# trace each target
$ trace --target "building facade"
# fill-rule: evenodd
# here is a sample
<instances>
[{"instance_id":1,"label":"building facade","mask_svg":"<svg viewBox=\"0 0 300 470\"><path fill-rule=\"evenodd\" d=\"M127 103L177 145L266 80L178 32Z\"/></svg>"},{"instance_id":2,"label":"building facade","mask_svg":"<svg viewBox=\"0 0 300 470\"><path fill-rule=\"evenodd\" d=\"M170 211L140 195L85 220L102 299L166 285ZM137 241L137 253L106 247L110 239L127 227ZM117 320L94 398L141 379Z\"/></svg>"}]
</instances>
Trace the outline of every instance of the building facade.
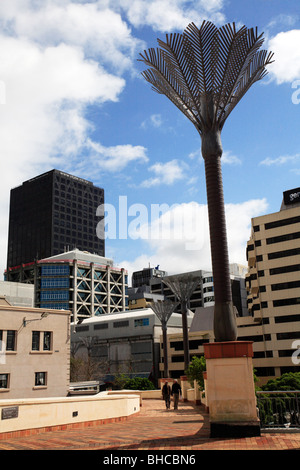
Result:
<instances>
[{"instance_id":1,"label":"building facade","mask_svg":"<svg viewBox=\"0 0 300 470\"><path fill-rule=\"evenodd\" d=\"M70 374L70 312L53 310L11 306L8 302L0 304L0 399L35 398L67 396L69 390Z\"/></svg>"},{"instance_id":2,"label":"building facade","mask_svg":"<svg viewBox=\"0 0 300 470\"><path fill-rule=\"evenodd\" d=\"M74 248L85 250L105 257L105 250L104 239L99 239L96 232L97 226L104 219L96 216L98 205L104 204L104 190L95 186L91 182L57 170L53 170L36 177L11 190L10 197L9 227L6 280L24 282L22 278L16 279L16 274L22 274L22 271L16 271L12 269L41 259L55 255Z\"/></svg>"},{"instance_id":3,"label":"building facade","mask_svg":"<svg viewBox=\"0 0 300 470\"><path fill-rule=\"evenodd\" d=\"M275 213L253 218L251 236L247 244L248 272L246 279L246 285L248 293L247 302L255 326L245 319L241 328L239 339L253 338L255 366L260 377L280 376L285 372L300 371L300 366L293 362L293 354L296 342L300 340L300 188L284 192L280 211Z\"/></svg>"},{"instance_id":4,"label":"building facade","mask_svg":"<svg viewBox=\"0 0 300 470\"><path fill-rule=\"evenodd\" d=\"M19 268L23 272L17 276L22 277L28 283L34 284L34 306L40 308L45 308L70 310L72 315L71 320L77 322L90 317L127 310L128 306L128 275L126 269L115 267L110 259L76 249L49 258L43 259Z\"/></svg>"},{"instance_id":5,"label":"building facade","mask_svg":"<svg viewBox=\"0 0 300 470\"><path fill-rule=\"evenodd\" d=\"M212 272L201 270L196 271L168 276L167 277L172 280L183 275L189 275L199 279L199 282L191 296L189 308L194 313L198 307L210 307L214 305L214 289ZM245 273L246 268L236 264L232 264L230 267L232 288L233 302L237 310L239 316L247 315L247 298L245 284ZM175 300L174 294L171 290L163 281L163 277L159 277L150 279L150 288L152 293L163 295L167 298ZM180 304L176 311L180 312Z\"/></svg>"},{"instance_id":6,"label":"building facade","mask_svg":"<svg viewBox=\"0 0 300 470\"><path fill-rule=\"evenodd\" d=\"M159 266L153 268L150 267L142 269L143 270L133 272L132 277L132 286L133 288L137 288L145 286L150 286L150 281L153 279L159 279L166 276L167 274L166 272L159 269Z\"/></svg>"},{"instance_id":7,"label":"building facade","mask_svg":"<svg viewBox=\"0 0 300 470\"><path fill-rule=\"evenodd\" d=\"M109 382L114 380L117 375L124 374L131 376L151 377L156 383L159 377L160 346L161 324L151 308L144 308L87 319L78 325L71 325L71 351L74 357L84 357L94 363L94 379ZM182 331L182 319L180 314L173 313L168 323L168 332L173 333Z\"/></svg>"}]
</instances>

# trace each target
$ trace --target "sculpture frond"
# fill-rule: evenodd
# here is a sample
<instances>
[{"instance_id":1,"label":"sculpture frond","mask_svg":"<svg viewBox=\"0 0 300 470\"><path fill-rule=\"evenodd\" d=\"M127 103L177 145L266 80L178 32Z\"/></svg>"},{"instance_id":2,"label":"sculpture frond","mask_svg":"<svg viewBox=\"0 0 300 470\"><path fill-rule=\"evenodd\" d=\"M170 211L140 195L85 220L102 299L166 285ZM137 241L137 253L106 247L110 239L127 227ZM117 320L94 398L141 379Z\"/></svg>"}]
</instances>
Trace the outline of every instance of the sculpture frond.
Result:
<instances>
[{"instance_id":1,"label":"sculpture frond","mask_svg":"<svg viewBox=\"0 0 300 470\"><path fill-rule=\"evenodd\" d=\"M266 75L266 67L272 60L273 54L266 51L259 51L264 41L263 34L258 35L257 29L243 27L237 30L234 23L225 25L218 29L214 24L205 20L199 28L193 23L189 24L182 34L174 34L166 35L166 41L158 40L159 48L146 51L141 55L141 60L150 68L142 73L145 79L152 84L153 89L157 92L166 95L191 121L200 133L204 132L208 128L221 130L228 116L252 84Z\"/></svg>"}]
</instances>

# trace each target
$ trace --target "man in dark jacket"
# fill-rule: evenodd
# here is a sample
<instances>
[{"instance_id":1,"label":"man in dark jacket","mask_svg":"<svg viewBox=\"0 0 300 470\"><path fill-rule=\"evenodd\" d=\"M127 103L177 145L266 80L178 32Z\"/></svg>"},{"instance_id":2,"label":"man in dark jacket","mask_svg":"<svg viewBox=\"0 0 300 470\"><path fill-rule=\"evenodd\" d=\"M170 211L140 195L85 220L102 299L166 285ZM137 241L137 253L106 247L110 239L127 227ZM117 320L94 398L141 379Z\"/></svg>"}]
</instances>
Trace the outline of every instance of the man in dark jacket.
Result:
<instances>
[{"instance_id":1,"label":"man in dark jacket","mask_svg":"<svg viewBox=\"0 0 300 470\"><path fill-rule=\"evenodd\" d=\"M166 409L169 409L170 407L171 389L171 388L168 384L168 382L166 382L163 387L162 390L163 399L165 400L166 405Z\"/></svg>"},{"instance_id":2,"label":"man in dark jacket","mask_svg":"<svg viewBox=\"0 0 300 470\"><path fill-rule=\"evenodd\" d=\"M182 392L181 391L181 387L178 382L179 381L175 380L172 386L172 390L171 393L174 398L174 410L177 409L178 409L179 396L180 396Z\"/></svg>"}]
</instances>

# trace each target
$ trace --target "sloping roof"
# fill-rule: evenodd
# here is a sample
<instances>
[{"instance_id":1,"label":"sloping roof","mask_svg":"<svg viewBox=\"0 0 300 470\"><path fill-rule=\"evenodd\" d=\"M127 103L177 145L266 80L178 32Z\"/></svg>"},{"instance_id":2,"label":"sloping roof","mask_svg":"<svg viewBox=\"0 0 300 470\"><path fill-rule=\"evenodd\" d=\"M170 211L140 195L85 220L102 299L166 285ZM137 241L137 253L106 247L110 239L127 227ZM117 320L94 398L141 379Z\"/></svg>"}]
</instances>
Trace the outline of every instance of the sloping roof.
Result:
<instances>
[{"instance_id":1,"label":"sloping roof","mask_svg":"<svg viewBox=\"0 0 300 470\"><path fill-rule=\"evenodd\" d=\"M210 307L202 307L196 308L194 316L191 325L189 332L196 332L213 330L214 309L214 305Z\"/></svg>"}]
</instances>

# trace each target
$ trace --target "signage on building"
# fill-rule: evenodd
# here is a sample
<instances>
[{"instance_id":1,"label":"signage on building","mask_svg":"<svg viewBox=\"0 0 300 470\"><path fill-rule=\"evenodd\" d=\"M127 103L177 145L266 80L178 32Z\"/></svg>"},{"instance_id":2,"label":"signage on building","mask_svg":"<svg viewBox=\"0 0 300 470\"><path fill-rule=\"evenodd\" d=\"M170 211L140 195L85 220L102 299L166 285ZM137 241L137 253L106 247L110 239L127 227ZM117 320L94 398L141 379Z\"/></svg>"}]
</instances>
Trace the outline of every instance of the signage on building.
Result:
<instances>
[{"instance_id":1,"label":"signage on building","mask_svg":"<svg viewBox=\"0 0 300 470\"><path fill-rule=\"evenodd\" d=\"M283 193L284 197L284 202L286 205L293 204L299 202L300 204L300 188L296 188L288 191L286 191Z\"/></svg>"},{"instance_id":2,"label":"signage on building","mask_svg":"<svg viewBox=\"0 0 300 470\"><path fill-rule=\"evenodd\" d=\"M1 418L2 420L6 419L17 418L18 416L18 406L14 406L16 407L12 407L2 408Z\"/></svg>"}]
</instances>

